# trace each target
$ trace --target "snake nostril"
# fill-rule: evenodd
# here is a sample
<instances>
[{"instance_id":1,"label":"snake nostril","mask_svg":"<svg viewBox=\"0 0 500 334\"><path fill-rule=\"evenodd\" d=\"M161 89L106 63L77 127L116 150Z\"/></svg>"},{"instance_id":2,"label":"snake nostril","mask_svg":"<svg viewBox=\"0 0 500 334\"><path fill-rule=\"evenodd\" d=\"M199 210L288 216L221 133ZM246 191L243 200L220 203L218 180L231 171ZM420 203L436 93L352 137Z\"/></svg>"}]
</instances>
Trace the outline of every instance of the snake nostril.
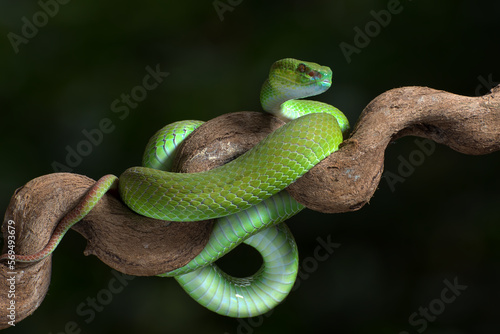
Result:
<instances>
[{"instance_id":1,"label":"snake nostril","mask_svg":"<svg viewBox=\"0 0 500 334\"><path fill-rule=\"evenodd\" d=\"M311 77L315 79L321 79L322 77L321 73L317 71L311 71L307 74Z\"/></svg>"}]
</instances>

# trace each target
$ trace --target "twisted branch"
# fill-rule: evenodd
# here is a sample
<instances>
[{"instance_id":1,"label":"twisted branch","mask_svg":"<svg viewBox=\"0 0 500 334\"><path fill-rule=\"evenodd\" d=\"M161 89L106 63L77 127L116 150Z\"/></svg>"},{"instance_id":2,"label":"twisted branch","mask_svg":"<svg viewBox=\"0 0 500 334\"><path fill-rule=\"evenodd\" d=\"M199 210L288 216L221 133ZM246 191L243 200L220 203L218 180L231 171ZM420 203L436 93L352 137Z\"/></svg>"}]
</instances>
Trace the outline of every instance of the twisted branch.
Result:
<instances>
[{"instance_id":1,"label":"twisted branch","mask_svg":"<svg viewBox=\"0 0 500 334\"><path fill-rule=\"evenodd\" d=\"M321 162L287 189L297 200L311 209L327 213L346 212L360 209L373 196L382 175L385 149L390 142L398 138L410 135L428 138L466 154L486 154L500 150L500 86L496 86L491 93L480 97L466 97L424 87L406 87L390 90L375 98L363 111L350 137L341 145L340 149ZM85 255L94 254L111 267L126 274L148 276L170 271L187 263L203 249L211 230L212 222L171 223L142 217L135 214L123 204L114 192L106 195L83 221L73 227L88 240ZM6 252L9 220L15 222L16 254L30 254L42 248L47 242L54 227L64 214L75 205L94 181L84 176L64 173L58 173L40 177L29 182L15 192L5 215L2 229L4 236L4 252ZM187 172L201 171L224 164L245 152L268 134L284 123L268 114L252 112L241 112L221 116L207 122L187 139L175 164L178 171ZM0 329L8 326L9 305L13 299L7 298L12 280L7 280L15 275L15 323L19 322L33 312L41 303L46 293L50 280L51 256L37 263L17 264L13 270L5 263L0 263Z\"/></svg>"}]
</instances>

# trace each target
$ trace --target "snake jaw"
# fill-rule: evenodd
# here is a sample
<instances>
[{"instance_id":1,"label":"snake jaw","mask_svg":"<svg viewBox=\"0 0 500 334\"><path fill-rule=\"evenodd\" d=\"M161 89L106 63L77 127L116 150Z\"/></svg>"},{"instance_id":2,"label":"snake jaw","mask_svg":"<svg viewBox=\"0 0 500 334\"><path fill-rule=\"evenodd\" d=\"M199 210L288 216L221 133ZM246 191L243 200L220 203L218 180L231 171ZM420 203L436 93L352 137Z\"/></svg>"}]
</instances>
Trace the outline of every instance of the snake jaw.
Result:
<instances>
[{"instance_id":1,"label":"snake jaw","mask_svg":"<svg viewBox=\"0 0 500 334\"><path fill-rule=\"evenodd\" d=\"M320 84L322 87L326 87L327 90L332 84L332 82L331 75L330 77L321 81Z\"/></svg>"}]
</instances>

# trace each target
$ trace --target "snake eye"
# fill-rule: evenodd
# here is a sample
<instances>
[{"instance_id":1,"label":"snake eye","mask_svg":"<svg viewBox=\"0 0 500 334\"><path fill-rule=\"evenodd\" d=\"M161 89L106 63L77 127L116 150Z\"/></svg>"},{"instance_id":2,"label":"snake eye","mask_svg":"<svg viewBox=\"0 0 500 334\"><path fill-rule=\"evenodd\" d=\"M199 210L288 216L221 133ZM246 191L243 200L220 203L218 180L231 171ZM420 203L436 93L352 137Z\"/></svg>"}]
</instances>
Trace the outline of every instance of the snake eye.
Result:
<instances>
[{"instance_id":1,"label":"snake eye","mask_svg":"<svg viewBox=\"0 0 500 334\"><path fill-rule=\"evenodd\" d=\"M301 73L305 73L307 69L306 65L302 63L300 63L297 68L297 70Z\"/></svg>"}]
</instances>

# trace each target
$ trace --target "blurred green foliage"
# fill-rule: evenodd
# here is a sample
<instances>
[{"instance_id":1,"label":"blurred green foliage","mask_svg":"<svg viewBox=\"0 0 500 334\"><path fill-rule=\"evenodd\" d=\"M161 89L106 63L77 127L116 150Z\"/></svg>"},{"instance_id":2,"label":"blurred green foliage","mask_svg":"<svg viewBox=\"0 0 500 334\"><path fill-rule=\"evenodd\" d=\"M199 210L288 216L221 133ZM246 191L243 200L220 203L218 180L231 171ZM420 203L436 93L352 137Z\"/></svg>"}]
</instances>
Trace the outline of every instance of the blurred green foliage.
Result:
<instances>
[{"instance_id":1,"label":"blurred green foliage","mask_svg":"<svg viewBox=\"0 0 500 334\"><path fill-rule=\"evenodd\" d=\"M53 172L53 162L65 163L68 147L75 149L85 137L82 131L96 129L103 118L110 119L114 127L72 170L96 179L107 173L120 174L124 169L140 163L142 151L149 137L164 124L183 119L207 120L224 113L242 110L260 110L258 94L272 61L288 56L329 65L335 73L332 90L316 98L339 107L354 124L365 105L379 94L391 88L409 85L421 85L466 95L485 94L489 82L500 82L498 18L500 11L499 1L400 1L401 12L390 16L390 22L370 31L366 45L356 47L356 32L378 26L375 18L395 0L325 1L314 0L274 1L250 0L193 1L62 1L53 16L38 14L53 1L14 2L0 1L0 155L0 208L5 209L15 189L37 176ZM319 236L342 245L327 259L306 270L299 287L271 315L249 320L234 320L211 313L192 301L172 279L135 278L91 317L77 312L79 306L88 311L89 300L98 296L114 276L110 269L94 257L82 257L85 240L71 231L54 255L51 289L36 313L5 333L249 333L312 332L354 333L416 333L425 327L408 323L411 315L440 296L444 279L457 280L469 287L425 328L426 333L498 333L500 261L500 226L496 209L499 202L499 153L482 156L465 156L439 145L431 155L392 190L384 178L371 203L358 212L334 215L305 211L290 221L303 259L313 259ZM112 103L141 84L148 65L170 74L123 118L113 111ZM385 170L396 173L402 161L418 148L413 138L404 138L388 148ZM222 263L230 271L252 260L242 251ZM17 45L25 24L35 18L39 24L36 35ZM359 49L347 59L339 46L343 41Z\"/></svg>"}]
</instances>

